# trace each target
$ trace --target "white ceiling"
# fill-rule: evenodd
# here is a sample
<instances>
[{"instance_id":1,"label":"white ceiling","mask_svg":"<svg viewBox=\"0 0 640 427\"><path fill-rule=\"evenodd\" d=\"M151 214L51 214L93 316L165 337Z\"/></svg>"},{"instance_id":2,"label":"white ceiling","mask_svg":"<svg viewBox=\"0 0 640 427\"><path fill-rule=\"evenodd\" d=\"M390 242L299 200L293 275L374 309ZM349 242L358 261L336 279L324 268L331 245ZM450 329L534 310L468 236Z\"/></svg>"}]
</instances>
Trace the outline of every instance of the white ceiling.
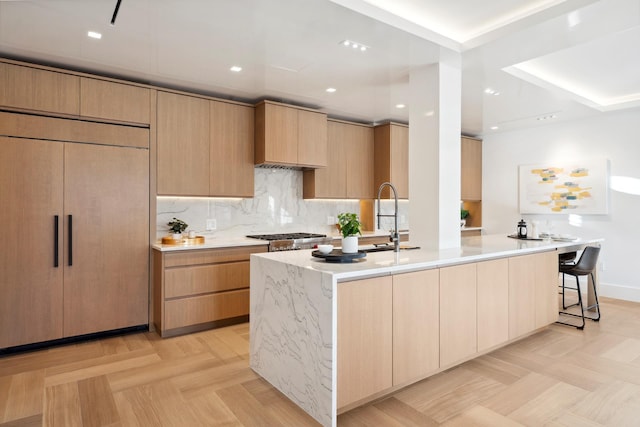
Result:
<instances>
[{"instance_id":1,"label":"white ceiling","mask_svg":"<svg viewBox=\"0 0 640 427\"><path fill-rule=\"evenodd\" d=\"M263 97L319 108L333 116L371 122L386 120L408 121L410 106L398 110L396 104L408 104L410 70L437 62L442 55L461 55L463 83L462 132L478 135L595 115L611 109L638 108L640 101L640 0L364 0L122 0L115 27L109 24L117 0L0 0L0 55L46 63L252 102ZM365 53L339 44L346 38L371 47ZM103 33L101 41L86 37L89 30ZM244 67L239 74L228 71L233 64ZM501 94L496 96L484 92L488 86ZM338 89L335 93L326 93L328 86Z\"/></svg>"}]
</instances>

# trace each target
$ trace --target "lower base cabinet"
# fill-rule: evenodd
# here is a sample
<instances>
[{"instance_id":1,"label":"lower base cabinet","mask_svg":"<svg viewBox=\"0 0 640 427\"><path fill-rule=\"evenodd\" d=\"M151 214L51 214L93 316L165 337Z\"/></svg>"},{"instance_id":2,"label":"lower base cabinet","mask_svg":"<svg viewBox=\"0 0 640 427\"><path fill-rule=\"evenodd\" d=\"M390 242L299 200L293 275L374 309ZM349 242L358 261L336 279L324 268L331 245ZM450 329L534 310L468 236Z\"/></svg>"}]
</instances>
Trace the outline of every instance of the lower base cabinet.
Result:
<instances>
[{"instance_id":1,"label":"lower base cabinet","mask_svg":"<svg viewBox=\"0 0 640 427\"><path fill-rule=\"evenodd\" d=\"M201 330L236 321L246 321L249 313L249 260L251 253L266 252L266 246L184 250L169 252L154 251L154 293L153 298L154 324L158 333L164 337Z\"/></svg>"},{"instance_id":2,"label":"lower base cabinet","mask_svg":"<svg viewBox=\"0 0 640 427\"><path fill-rule=\"evenodd\" d=\"M433 269L397 275L393 276L393 386L405 384L413 380L421 379L438 370L440 357L439 296L440 292L439 281L439 269Z\"/></svg>"},{"instance_id":3,"label":"lower base cabinet","mask_svg":"<svg viewBox=\"0 0 640 427\"><path fill-rule=\"evenodd\" d=\"M556 321L558 316L557 277L557 252L551 251L541 253L354 281L338 283L337 326L337 404L338 410L352 407L369 399L381 396L392 388L410 384L535 331Z\"/></svg>"},{"instance_id":4,"label":"lower base cabinet","mask_svg":"<svg viewBox=\"0 0 640 427\"><path fill-rule=\"evenodd\" d=\"M337 404L339 408L389 388L392 387L392 276L374 278L342 283L338 286L338 320L337 343L338 349Z\"/></svg>"}]
</instances>

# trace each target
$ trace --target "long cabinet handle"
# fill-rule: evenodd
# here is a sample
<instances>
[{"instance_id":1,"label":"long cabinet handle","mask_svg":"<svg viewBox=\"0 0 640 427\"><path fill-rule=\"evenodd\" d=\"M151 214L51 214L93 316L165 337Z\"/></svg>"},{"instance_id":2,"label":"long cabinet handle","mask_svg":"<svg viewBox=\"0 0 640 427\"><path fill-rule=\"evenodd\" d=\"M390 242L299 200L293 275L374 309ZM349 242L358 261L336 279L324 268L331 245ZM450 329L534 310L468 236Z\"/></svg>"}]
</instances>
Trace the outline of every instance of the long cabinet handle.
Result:
<instances>
[{"instance_id":1,"label":"long cabinet handle","mask_svg":"<svg viewBox=\"0 0 640 427\"><path fill-rule=\"evenodd\" d=\"M59 215L54 215L54 267L57 268L59 267Z\"/></svg>"},{"instance_id":2,"label":"long cabinet handle","mask_svg":"<svg viewBox=\"0 0 640 427\"><path fill-rule=\"evenodd\" d=\"M73 261L73 227L72 223L73 219L72 215L68 215L68 265L72 267Z\"/></svg>"}]
</instances>

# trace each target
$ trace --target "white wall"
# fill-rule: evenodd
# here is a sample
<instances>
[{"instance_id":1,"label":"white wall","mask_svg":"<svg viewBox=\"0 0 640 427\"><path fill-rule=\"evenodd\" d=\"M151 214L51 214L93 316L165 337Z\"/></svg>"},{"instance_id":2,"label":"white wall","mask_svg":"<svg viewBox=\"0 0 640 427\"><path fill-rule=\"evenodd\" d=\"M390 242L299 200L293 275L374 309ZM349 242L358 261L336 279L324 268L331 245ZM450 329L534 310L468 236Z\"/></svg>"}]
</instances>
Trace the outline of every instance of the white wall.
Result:
<instances>
[{"instance_id":1,"label":"white wall","mask_svg":"<svg viewBox=\"0 0 640 427\"><path fill-rule=\"evenodd\" d=\"M486 234L515 232L517 222L521 216L518 211L518 164L536 164L567 159L610 159L610 176L623 176L640 179L640 111L603 114L591 119L553 124L526 130L501 133L483 136L483 224ZM539 220L541 224L552 226L553 232L589 237L603 237L600 272L601 295L640 302L640 276L634 268L640 264L640 196L611 190L609 215L583 215L581 228L568 224L568 215L524 215L525 220Z\"/></svg>"}]
</instances>

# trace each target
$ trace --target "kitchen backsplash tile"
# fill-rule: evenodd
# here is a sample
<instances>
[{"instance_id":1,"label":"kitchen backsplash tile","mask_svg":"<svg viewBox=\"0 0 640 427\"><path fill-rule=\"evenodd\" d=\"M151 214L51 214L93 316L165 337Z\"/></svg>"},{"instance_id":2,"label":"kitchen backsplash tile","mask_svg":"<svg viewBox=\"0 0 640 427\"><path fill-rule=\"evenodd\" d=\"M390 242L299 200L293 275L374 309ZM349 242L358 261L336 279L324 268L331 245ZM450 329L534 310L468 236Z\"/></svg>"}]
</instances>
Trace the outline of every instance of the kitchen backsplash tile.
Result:
<instances>
[{"instance_id":1,"label":"kitchen backsplash tile","mask_svg":"<svg viewBox=\"0 0 640 427\"><path fill-rule=\"evenodd\" d=\"M240 199L160 197L157 203L157 238L167 235L167 224L174 216L189 224L188 230L195 230L199 235L227 237L235 237L250 234L304 231L327 234L336 233L335 226L327 225L327 217L331 216L335 218L339 212L359 212L359 202L355 200L303 200L302 195L302 172L296 170L255 168L255 198ZM399 207L399 229L408 229L408 202L402 201ZM382 213L393 212L393 202L383 200ZM216 231L206 231L206 219L216 219ZM385 218L381 229L386 230L393 227L393 219Z\"/></svg>"}]
</instances>

